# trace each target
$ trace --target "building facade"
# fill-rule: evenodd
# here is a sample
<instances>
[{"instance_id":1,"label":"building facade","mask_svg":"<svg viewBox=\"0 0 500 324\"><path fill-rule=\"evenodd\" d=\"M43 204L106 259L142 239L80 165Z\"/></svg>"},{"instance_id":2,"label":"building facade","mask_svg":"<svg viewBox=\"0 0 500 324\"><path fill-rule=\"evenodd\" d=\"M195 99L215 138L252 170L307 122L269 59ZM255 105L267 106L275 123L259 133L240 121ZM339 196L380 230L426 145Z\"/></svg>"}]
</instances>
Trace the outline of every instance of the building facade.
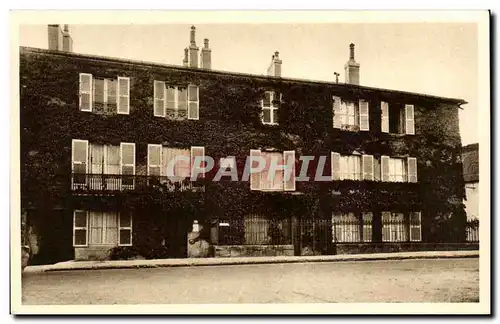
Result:
<instances>
[{"instance_id":1,"label":"building facade","mask_svg":"<svg viewBox=\"0 0 500 324\"><path fill-rule=\"evenodd\" d=\"M479 241L479 146L477 142L463 147L463 151L462 156L465 187L465 200L464 198L465 209L467 216L467 241Z\"/></svg>"},{"instance_id":2,"label":"building facade","mask_svg":"<svg viewBox=\"0 0 500 324\"><path fill-rule=\"evenodd\" d=\"M440 243L465 243L465 214L462 202L464 194L458 112L463 100L360 86L360 65L354 60L354 44L350 45L345 84L282 78L279 52L274 54L266 76L216 71L211 69L211 52L207 39L201 51L197 46L193 27L182 67L73 53L68 28L51 25L49 29L49 50L20 47L21 203L28 235L37 247L34 263L44 263L72 259L100 259L115 255L138 254L145 258L186 257L191 246L201 241L209 243L209 256L322 254L437 249ZM267 162L261 172L248 174L247 156L275 159L288 166L281 170L271 170ZM208 172L197 172L196 157L213 157L215 167ZM180 180L173 181L166 176L170 161L180 157L184 162L175 164L171 170ZM230 170L235 167L237 182L228 174L215 181L219 169ZM194 222L202 228L199 235L192 236Z\"/></svg>"}]
</instances>

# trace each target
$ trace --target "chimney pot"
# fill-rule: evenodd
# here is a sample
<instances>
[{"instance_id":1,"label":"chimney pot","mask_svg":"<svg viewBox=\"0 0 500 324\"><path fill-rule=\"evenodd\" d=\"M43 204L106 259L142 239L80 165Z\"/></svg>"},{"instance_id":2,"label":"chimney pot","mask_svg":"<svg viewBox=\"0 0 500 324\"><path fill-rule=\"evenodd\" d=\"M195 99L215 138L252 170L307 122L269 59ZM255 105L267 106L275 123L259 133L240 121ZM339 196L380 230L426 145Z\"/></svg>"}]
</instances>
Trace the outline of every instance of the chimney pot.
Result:
<instances>
[{"instance_id":1,"label":"chimney pot","mask_svg":"<svg viewBox=\"0 0 500 324\"><path fill-rule=\"evenodd\" d=\"M349 58L350 60L354 60L355 58L354 52L355 48L355 46L352 42L349 47L350 47L350 54Z\"/></svg>"}]
</instances>

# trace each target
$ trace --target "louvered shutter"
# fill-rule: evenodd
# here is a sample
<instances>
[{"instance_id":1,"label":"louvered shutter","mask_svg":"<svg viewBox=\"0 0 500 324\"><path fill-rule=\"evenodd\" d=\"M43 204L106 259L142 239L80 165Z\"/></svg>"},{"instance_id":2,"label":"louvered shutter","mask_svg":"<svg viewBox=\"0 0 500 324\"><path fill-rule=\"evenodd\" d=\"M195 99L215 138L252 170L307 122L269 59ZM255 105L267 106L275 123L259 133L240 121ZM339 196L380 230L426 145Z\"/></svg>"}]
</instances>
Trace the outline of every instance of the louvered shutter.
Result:
<instances>
[{"instance_id":1,"label":"louvered shutter","mask_svg":"<svg viewBox=\"0 0 500 324\"><path fill-rule=\"evenodd\" d=\"M286 168L285 166L284 177L284 190L287 191L295 191L296 187L295 178L296 177L295 170L295 151L284 151L284 161Z\"/></svg>"},{"instance_id":2,"label":"louvered shutter","mask_svg":"<svg viewBox=\"0 0 500 324\"><path fill-rule=\"evenodd\" d=\"M369 131L369 104L367 101L363 100L359 100L359 121L360 130L363 131Z\"/></svg>"},{"instance_id":3,"label":"louvered shutter","mask_svg":"<svg viewBox=\"0 0 500 324\"><path fill-rule=\"evenodd\" d=\"M362 158L363 176L363 180L368 180L373 181L374 177L373 162L373 156L371 155L363 155Z\"/></svg>"},{"instance_id":4,"label":"louvered shutter","mask_svg":"<svg viewBox=\"0 0 500 324\"><path fill-rule=\"evenodd\" d=\"M414 121L414 106L412 105L405 105L405 122L406 120L405 126L406 134L413 135L415 134Z\"/></svg>"},{"instance_id":5,"label":"louvered shutter","mask_svg":"<svg viewBox=\"0 0 500 324\"><path fill-rule=\"evenodd\" d=\"M188 119L197 120L199 119L199 87L194 85L189 85L188 88Z\"/></svg>"},{"instance_id":6,"label":"louvered shutter","mask_svg":"<svg viewBox=\"0 0 500 324\"><path fill-rule=\"evenodd\" d=\"M135 143L121 143L120 148L121 164L122 184L122 188L129 189L133 189L134 185L135 163Z\"/></svg>"},{"instance_id":7,"label":"louvered shutter","mask_svg":"<svg viewBox=\"0 0 500 324\"><path fill-rule=\"evenodd\" d=\"M341 126L341 115L340 117L341 111L341 98L337 96L333 96L333 128L340 128Z\"/></svg>"},{"instance_id":8,"label":"louvered shutter","mask_svg":"<svg viewBox=\"0 0 500 324\"><path fill-rule=\"evenodd\" d=\"M260 173L253 171L252 170L257 163L251 159L256 158L261 156L261 151L259 150L250 150L250 157L251 163L249 167L250 167L250 186L251 190L259 190L260 188Z\"/></svg>"},{"instance_id":9,"label":"louvered shutter","mask_svg":"<svg viewBox=\"0 0 500 324\"><path fill-rule=\"evenodd\" d=\"M148 144L148 176L160 176L161 174L162 158L162 146L157 144Z\"/></svg>"},{"instance_id":10,"label":"louvered shutter","mask_svg":"<svg viewBox=\"0 0 500 324\"><path fill-rule=\"evenodd\" d=\"M331 152L331 166L332 180L339 180L342 178L340 177L341 171L340 161L341 159L340 154L335 152Z\"/></svg>"},{"instance_id":11,"label":"louvered shutter","mask_svg":"<svg viewBox=\"0 0 500 324\"><path fill-rule=\"evenodd\" d=\"M388 133L389 131L389 104L386 102L381 101L381 131L385 133Z\"/></svg>"},{"instance_id":12,"label":"louvered shutter","mask_svg":"<svg viewBox=\"0 0 500 324\"><path fill-rule=\"evenodd\" d=\"M165 117L165 82L155 80L154 83L154 116L159 117Z\"/></svg>"},{"instance_id":13,"label":"louvered shutter","mask_svg":"<svg viewBox=\"0 0 500 324\"><path fill-rule=\"evenodd\" d=\"M390 169L389 165L390 159L388 156L381 156L381 181L386 182L390 181Z\"/></svg>"},{"instance_id":14,"label":"louvered shutter","mask_svg":"<svg viewBox=\"0 0 500 324\"><path fill-rule=\"evenodd\" d=\"M117 112L119 114L129 114L130 108L130 79L127 77L118 77L118 92L117 105L118 103Z\"/></svg>"},{"instance_id":15,"label":"louvered shutter","mask_svg":"<svg viewBox=\"0 0 500 324\"><path fill-rule=\"evenodd\" d=\"M73 172L72 180L73 178L72 185L74 189L84 186L86 183L86 173L88 173L88 140L83 140L73 139L72 142L72 174Z\"/></svg>"},{"instance_id":16,"label":"louvered shutter","mask_svg":"<svg viewBox=\"0 0 500 324\"><path fill-rule=\"evenodd\" d=\"M412 157L407 157L408 182L416 183L417 181L417 162L416 158Z\"/></svg>"},{"instance_id":17,"label":"louvered shutter","mask_svg":"<svg viewBox=\"0 0 500 324\"><path fill-rule=\"evenodd\" d=\"M86 211L80 210L74 210L73 229L73 246L75 247L88 246L88 215Z\"/></svg>"},{"instance_id":18,"label":"louvered shutter","mask_svg":"<svg viewBox=\"0 0 500 324\"><path fill-rule=\"evenodd\" d=\"M83 73L79 73L79 106L81 111L92 111L92 74Z\"/></svg>"},{"instance_id":19,"label":"louvered shutter","mask_svg":"<svg viewBox=\"0 0 500 324\"><path fill-rule=\"evenodd\" d=\"M193 146L192 148L191 146L191 167L192 173L190 174L194 175L194 171L199 172L198 174L198 178L204 178L204 161L205 149L206 148L202 147Z\"/></svg>"}]
</instances>

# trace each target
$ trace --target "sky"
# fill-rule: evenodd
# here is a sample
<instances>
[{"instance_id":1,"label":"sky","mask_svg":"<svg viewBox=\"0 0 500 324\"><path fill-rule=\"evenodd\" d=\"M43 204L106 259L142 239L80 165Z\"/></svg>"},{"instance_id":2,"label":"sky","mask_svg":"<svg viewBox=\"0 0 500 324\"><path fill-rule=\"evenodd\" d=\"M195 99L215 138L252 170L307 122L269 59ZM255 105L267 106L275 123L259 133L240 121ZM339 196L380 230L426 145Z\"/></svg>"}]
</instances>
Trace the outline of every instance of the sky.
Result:
<instances>
[{"instance_id":1,"label":"sky","mask_svg":"<svg viewBox=\"0 0 500 324\"><path fill-rule=\"evenodd\" d=\"M264 74L275 51L279 51L282 63L282 77L330 81L335 81L334 71L340 73L339 81L344 82L344 65L348 59L350 42L355 44L355 59L360 65L360 81L361 85L463 99L468 102L460 112L460 128L463 145L478 142L478 49L477 26L473 23L309 23L293 24L289 23L263 24L196 24L196 43L202 48L204 38L209 38L212 52L212 69L255 74ZM178 65L182 65L184 50L189 44L190 24L173 24L83 25L70 25L74 52ZM41 48L48 48L47 25L21 25L19 32L19 45Z\"/></svg>"}]
</instances>

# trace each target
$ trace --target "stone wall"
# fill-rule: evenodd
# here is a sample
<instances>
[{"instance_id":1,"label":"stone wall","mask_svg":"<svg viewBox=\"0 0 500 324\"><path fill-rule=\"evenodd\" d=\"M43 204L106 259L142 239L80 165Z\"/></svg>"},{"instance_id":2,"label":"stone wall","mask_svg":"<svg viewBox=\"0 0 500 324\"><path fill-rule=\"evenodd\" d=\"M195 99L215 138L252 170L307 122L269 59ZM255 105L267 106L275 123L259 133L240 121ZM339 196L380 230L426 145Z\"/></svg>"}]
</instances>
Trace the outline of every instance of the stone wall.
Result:
<instances>
[{"instance_id":1,"label":"stone wall","mask_svg":"<svg viewBox=\"0 0 500 324\"><path fill-rule=\"evenodd\" d=\"M348 243L346 244L337 244L335 247L335 254L339 255L346 254L384 253L401 252L424 251L442 251L465 250L479 250L479 243L372 243L364 244Z\"/></svg>"},{"instance_id":2,"label":"stone wall","mask_svg":"<svg viewBox=\"0 0 500 324\"><path fill-rule=\"evenodd\" d=\"M293 245L215 245L214 247L215 257L235 257L258 256L294 256L294 249Z\"/></svg>"}]
</instances>

